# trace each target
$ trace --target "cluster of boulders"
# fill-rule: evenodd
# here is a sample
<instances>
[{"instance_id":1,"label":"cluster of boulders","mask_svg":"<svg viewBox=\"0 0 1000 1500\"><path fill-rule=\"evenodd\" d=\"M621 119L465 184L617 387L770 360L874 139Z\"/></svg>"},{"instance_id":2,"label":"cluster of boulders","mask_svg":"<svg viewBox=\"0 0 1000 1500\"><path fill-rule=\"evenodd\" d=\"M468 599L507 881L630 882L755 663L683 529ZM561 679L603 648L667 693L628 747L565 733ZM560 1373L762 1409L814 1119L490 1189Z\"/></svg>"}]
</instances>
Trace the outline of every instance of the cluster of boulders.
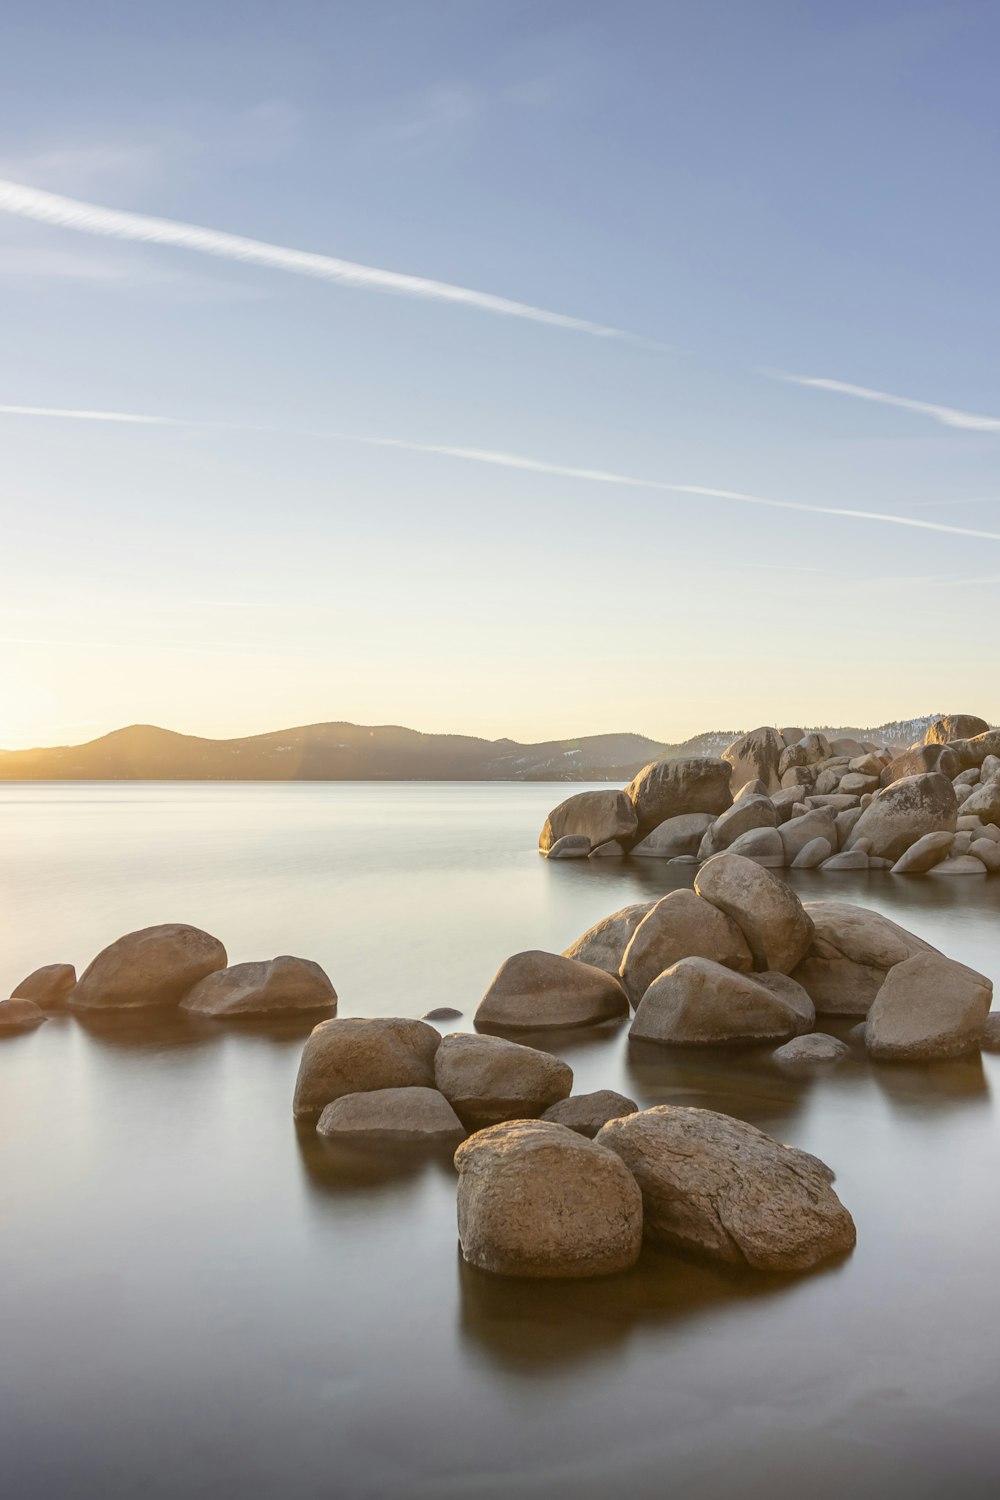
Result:
<instances>
[{"instance_id":1,"label":"cluster of boulders","mask_svg":"<svg viewBox=\"0 0 1000 1500\"><path fill-rule=\"evenodd\" d=\"M576 793L551 811L540 834L539 848L549 858L642 858L695 866L727 849L767 868L891 871L896 874L983 875L1000 869L1000 731L967 714L940 719L928 729L924 742L899 754L867 742L827 738L820 732L762 727L734 742L720 757L651 762L623 789Z\"/></svg>"},{"instance_id":2,"label":"cluster of boulders","mask_svg":"<svg viewBox=\"0 0 1000 1500\"><path fill-rule=\"evenodd\" d=\"M190 925L173 923L155 926L126 934L100 952L78 978L73 964L50 964L38 969L24 979L0 1005L0 1033L29 1030L47 1020L46 1011L67 1009L82 1012L120 1012L148 1008L178 1007L183 1011L219 1019L264 1018L306 1012L336 1011L337 992L319 963L285 954L269 960L229 965L225 946L211 934Z\"/></svg>"}]
</instances>

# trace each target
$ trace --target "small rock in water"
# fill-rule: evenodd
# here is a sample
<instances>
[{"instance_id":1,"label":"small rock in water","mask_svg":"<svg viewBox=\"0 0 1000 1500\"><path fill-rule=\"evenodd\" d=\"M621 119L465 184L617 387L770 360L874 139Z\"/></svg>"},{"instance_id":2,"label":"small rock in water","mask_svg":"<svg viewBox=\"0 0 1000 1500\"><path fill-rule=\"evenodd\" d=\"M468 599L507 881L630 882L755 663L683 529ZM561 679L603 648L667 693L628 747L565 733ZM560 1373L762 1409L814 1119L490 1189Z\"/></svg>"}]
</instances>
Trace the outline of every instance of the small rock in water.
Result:
<instances>
[{"instance_id":1,"label":"small rock in water","mask_svg":"<svg viewBox=\"0 0 1000 1500\"><path fill-rule=\"evenodd\" d=\"M47 1018L39 1007L31 1000L13 997L0 1002L0 1034L29 1030L43 1023Z\"/></svg>"},{"instance_id":2,"label":"small rock in water","mask_svg":"<svg viewBox=\"0 0 1000 1500\"><path fill-rule=\"evenodd\" d=\"M21 981L11 993L11 998L32 1000L39 1007L52 1009L61 1007L77 982L76 970L72 964L55 963L38 968Z\"/></svg>"},{"instance_id":3,"label":"small rock in water","mask_svg":"<svg viewBox=\"0 0 1000 1500\"><path fill-rule=\"evenodd\" d=\"M542 1120L562 1125L582 1135L592 1139L609 1120L621 1117L638 1111L638 1103L614 1091L606 1089L579 1095L573 1095L551 1106L541 1116Z\"/></svg>"},{"instance_id":4,"label":"small rock in water","mask_svg":"<svg viewBox=\"0 0 1000 1500\"><path fill-rule=\"evenodd\" d=\"M329 1139L383 1141L453 1141L465 1136L465 1129L449 1103L439 1091L430 1087L410 1086L347 1094L333 1101L324 1108L317 1124L317 1134Z\"/></svg>"},{"instance_id":5,"label":"small rock in water","mask_svg":"<svg viewBox=\"0 0 1000 1500\"><path fill-rule=\"evenodd\" d=\"M421 1018L425 1021L443 1021L457 1019L461 1018L462 1012L453 1007L445 1006L440 1006L425 1012Z\"/></svg>"},{"instance_id":6,"label":"small rock in water","mask_svg":"<svg viewBox=\"0 0 1000 1500\"><path fill-rule=\"evenodd\" d=\"M848 1046L837 1038L827 1034L815 1032L794 1038L775 1050L772 1056L775 1061L788 1064L838 1062L850 1052Z\"/></svg>"},{"instance_id":7,"label":"small rock in water","mask_svg":"<svg viewBox=\"0 0 1000 1500\"><path fill-rule=\"evenodd\" d=\"M288 955L282 955L270 960L237 964L208 975L192 988L180 1003L183 1010L224 1019L229 1017L281 1015L304 1011L336 1010L337 994L327 975L317 962Z\"/></svg>"}]
</instances>

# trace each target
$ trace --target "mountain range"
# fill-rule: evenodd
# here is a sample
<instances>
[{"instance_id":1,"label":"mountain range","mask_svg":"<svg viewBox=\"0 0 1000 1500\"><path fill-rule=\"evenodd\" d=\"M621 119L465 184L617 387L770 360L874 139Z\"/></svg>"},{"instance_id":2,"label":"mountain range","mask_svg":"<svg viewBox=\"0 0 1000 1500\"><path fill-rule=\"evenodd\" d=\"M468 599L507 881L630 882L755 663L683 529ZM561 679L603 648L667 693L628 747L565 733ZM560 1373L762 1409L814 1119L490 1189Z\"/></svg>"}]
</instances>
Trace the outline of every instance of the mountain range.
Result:
<instances>
[{"instance_id":1,"label":"mountain range","mask_svg":"<svg viewBox=\"0 0 1000 1500\"><path fill-rule=\"evenodd\" d=\"M397 726L361 726L345 722L310 725L236 739L218 740L187 735L150 725L131 725L81 745L0 752L0 781L95 780L220 780L277 781L296 780L627 781L651 759L718 754L744 730L709 731L677 744L667 744L633 733L595 735L533 744L446 734L427 734ZM848 737L901 746L920 738L937 714L870 728L820 726L829 737Z\"/></svg>"}]
</instances>

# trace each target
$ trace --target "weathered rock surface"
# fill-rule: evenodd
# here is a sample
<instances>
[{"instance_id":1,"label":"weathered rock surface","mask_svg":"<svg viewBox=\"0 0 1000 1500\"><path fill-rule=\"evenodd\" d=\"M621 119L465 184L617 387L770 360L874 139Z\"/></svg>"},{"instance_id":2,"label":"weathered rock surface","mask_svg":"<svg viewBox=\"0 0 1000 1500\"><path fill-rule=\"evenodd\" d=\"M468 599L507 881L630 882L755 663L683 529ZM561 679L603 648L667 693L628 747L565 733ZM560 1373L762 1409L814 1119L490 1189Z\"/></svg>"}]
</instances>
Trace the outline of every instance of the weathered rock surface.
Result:
<instances>
[{"instance_id":1,"label":"weathered rock surface","mask_svg":"<svg viewBox=\"0 0 1000 1500\"><path fill-rule=\"evenodd\" d=\"M27 999L44 1009L62 1008L77 981L76 969L72 964L54 963L36 969L18 984L11 994L11 998Z\"/></svg>"},{"instance_id":2,"label":"weathered rock surface","mask_svg":"<svg viewBox=\"0 0 1000 1500\"><path fill-rule=\"evenodd\" d=\"M625 790L635 809L638 821L637 836L640 840L665 820L687 813L704 812L717 816L732 804L730 781L732 769L729 763L720 759L694 757L670 761L666 760L652 762L641 770Z\"/></svg>"},{"instance_id":3,"label":"weathered rock surface","mask_svg":"<svg viewBox=\"0 0 1000 1500\"><path fill-rule=\"evenodd\" d=\"M317 1119L328 1103L347 1094L413 1086L434 1087L434 1060L443 1038L430 1024L408 1018L349 1018L329 1019L314 1028L305 1045L300 1063L293 1102L295 1119Z\"/></svg>"},{"instance_id":4,"label":"weathered rock surface","mask_svg":"<svg viewBox=\"0 0 1000 1500\"><path fill-rule=\"evenodd\" d=\"M608 1121L638 1111L638 1104L629 1098L614 1091L605 1089L579 1095L572 1095L546 1109L540 1119L562 1125L592 1139Z\"/></svg>"},{"instance_id":5,"label":"weathered rock surface","mask_svg":"<svg viewBox=\"0 0 1000 1500\"><path fill-rule=\"evenodd\" d=\"M635 810L628 796L622 791L608 789L576 793L562 802L550 812L539 837L539 848L546 853L563 837L569 835L586 837L591 848L613 840L629 843L636 832L637 822Z\"/></svg>"},{"instance_id":6,"label":"weathered rock surface","mask_svg":"<svg viewBox=\"0 0 1000 1500\"><path fill-rule=\"evenodd\" d=\"M786 747L782 736L772 726L762 726L733 742L723 753L723 758L733 766L732 785L738 788L750 780L759 779L769 791L777 791L780 786L779 762Z\"/></svg>"},{"instance_id":7,"label":"weathered rock surface","mask_svg":"<svg viewBox=\"0 0 1000 1500\"><path fill-rule=\"evenodd\" d=\"M665 971L644 992L630 1030L630 1038L676 1046L744 1045L788 1038L805 1029L803 1019L787 999L750 977L703 958L684 958Z\"/></svg>"},{"instance_id":8,"label":"weathered rock surface","mask_svg":"<svg viewBox=\"0 0 1000 1500\"><path fill-rule=\"evenodd\" d=\"M962 769L959 757L949 746L930 744L912 748L894 759L880 773L881 786L886 787L900 780L937 771L950 779Z\"/></svg>"},{"instance_id":9,"label":"weathered rock surface","mask_svg":"<svg viewBox=\"0 0 1000 1500\"><path fill-rule=\"evenodd\" d=\"M772 827L760 827L748 831L741 835L728 846L730 852L751 860L764 868L784 868L786 864L784 849L777 829Z\"/></svg>"},{"instance_id":10,"label":"weathered rock surface","mask_svg":"<svg viewBox=\"0 0 1000 1500\"><path fill-rule=\"evenodd\" d=\"M642 1200L638 1186L618 1155L557 1124L534 1120L520 1120L481 1131L459 1147L454 1159L458 1172L458 1227L463 1257L478 1268L499 1275L541 1278L574 1278L605 1275L629 1269L639 1257L642 1238Z\"/></svg>"},{"instance_id":11,"label":"weathered rock surface","mask_svg":"<svg viewBox=\"0 0 1000 1500\"><path fill-rule=\"evenodd\" d=\"M39 1006L28 998L11 998L0 1001L0 1035L30 1030L45 1022L47 1018Z\"/></svg>"},{"instance_id":12,"label":"weathered rock surface","mask_svg":"<svg viewBox=\"0 0 1000 1500\"><path fill-rule=\"evenodd\" d=\"M979 1048L992 998L992 983L986 977L933 951L914 955L891 968L867 1016L865 1039L869 1055L881 1061L898 1061L941 1059L959 1056Z\"/></svg>"},{"instance_id":13,"label":"weathered rock surface","mask_svg":"<svg viewBox=\"0 0 1000 1500\"><path fill-rule=\"evenodd\" d=\"M646 1237L655 1243L705 1255L718 1261L772 1271L802 1270L855 1245L855 1223L830 1186L834 1174L818 1158L780 1144L752 1126L713 1111L675 1106L658 1106L605 1125L596 1140L619 1154L637 1181L642 1194Z\"/></svg>"},{"instance_id":14,"label":"weathered rock surface","mask_svg":"<svg viewBox=\"0 0 1000 1500\"><path fill-rule=\"evenodd\" d=\"M1000 822L1000 782L990 781L976 787L962 805L963 816L976 816L983 824Z\"/></svg>"},{"instance_id":15,"label":"weathered rock surface","mask_svg":"<svg viewBox=\"0 0 1000 1500\"><path fill-rule=\"evenodd\" d=\"M289 955L281 955L270 960L242 963L212 973L195 985L180 1002L185 1011L223 1018L337 1009L337 994L331 982L319 963Z\"/></svg>"},{"instance_id":16,"label":"weathered rock surface","mask_svg":"<svg viewBox=\"0 0 1000 1500\"><path fill-rule=\"evenodd\" d=\"M638 1004L649 985L667 968L684 958L699 957L712 960L733 970L748 971L752 966L752 954L740 928L732 918L691 890L677 890L669 893L654 905L638 925L624 952L620 973L625 991L634 1004Z\"/></svg>"},{"instance_id":17,"label":"weathered rock surface","mask_svg":"<svg viewBox=\"0 0 1000 1500\"><path fill-rule=\"evenodd\" d=\"M815 808L800 816L792 818L780 825L779 833L787 863L791 865L806 846L818 839L826 839L832 853L838 846L837 829L834 814L826 808Z\"/></svg>"},{"instance_id":18,"label":"weathered rock surface","mask_svg":"<svg viewBox=\"0 0 1000 1500\"><path fill-rule=\"evenodd\" d=\"M949 854L954 840L954 834L946 831L925 834L914 842L899 858L892 867L892 874L924 874Z\"/></svg>"},{"instance_id":19,"label":"weathered rock surface","mask_svg":"<svg viewBox=\"0 0 1000 1500\"><path fill-rule=\"evenodd\" d=\"M863 811L847 840L847 849L855 848L861 839L871 840L871 853L896 861L918 839L930 832L955 831L958 813L958 806L953 785L946 776L936 772L905 778L880 791Z\"/></svg>"},{"instance_id":20,"label":"weathered rock surface","mask_svg":"<svg viewBox=\"0 0 1000 1500\"><path fill-rule=\"evenodd\" d=\"M976 716L967 714L946 715L928 727L923 741L927 744L946 744L953 740L970 739L988 731L990 726L986 721Z\"/></svg>"},{"instance_id":21,"label":"weathered rock surface","mask_svg":"<svg viewBox=\"0 0 1000 1500\"><path fill-rule=\"evenodd\" d=\"M806 909L814 925L814 934L807 954L791 974L807 991L819 1014L866 1015L891 968L916 954L936 951L921 939L877 912L845 902L820 901L806 903Z\"/></svg>"},{"instance_id":22,"label":"weathered rock surface","mask_svg":"<svg viewBox=\"0 0 1000 1500\"><path fill-rule=\"evenodd\" d=\"M954 853L944 860L934 866L927 872L930 877L941 878L955 876L961 877L976 876L983 876L988 872L984 863L968 852L962 853Z\"/></svg>"},{"instance_id":23,"label":"weathered rock surface","mask_svg":"<svg viewBox=\"0 0 1000 1500\"><path fill-rule=\"evenodd\" d=\"M99 953L84 972L68 997L68 1004L77 1008L116 1009L177 1005L197 983L211 973L226 967L227 957L223 944L208 933L187 924L164 924L125 934Z\"/></svg>"},{"instance_id":24,"label":"weathered rock surface","mask_svg":"<svg viewBox=\"0 0 1000 1500\"><path fill-rule=\"evenodd\" d=\"M431 1087L408 1086L341 1095L324 1108L317 1123L317 1134L330 1139L382 1141L446 1142L460 1140L465 1134L465 1129L452 1107L439 1091Z\"/></svg>"},{"instance_id":25,"label":"weathered rock surface","mask_svg":"<svg viewBox=\"0 0 1000 1500\"><path fill-rule=\"evenodd\" d=\"M814 869L825 863L833 854L833 848L826 838L817 838L812 840L803 847L792 861L791 868L800 869Z\"/></svg>"},{"instance_id":26,"label":"weathered rock surface","mask_svg":"<svg viewBox=\"0 0 1000 1500\"><path fill-rule=\"evenodd\" d=\"M503 1121L536 1117L548 1107L571 1094L573 1070L564 1062L545 1052L500 1038L454 1033L442 1039L434 1064L434 1084L444 1095L467 1127L477 1129Z\"/></svg>"},{"instance_id":27,"label":"weathered rock surface","mask_svg":"<svg viewBox=\"0 0 1000 1500\"><path fill-rule=\"evenodd\" d=\"M784 1064L808 1064L838 1062L848 1055L850 1049L845 1043L833 1036L818 1032L813 1032L795 1038L776 1049L772 1055L774 1060Z\"/></svg>"},{"instance_id":28,"label":"weathered rock surface","mask_svg":"<svg viewBox=\"0 0 1000 1500\"><path fill-rule=\"evenodd\" d=\"M714 822L713 814L700 812L679 815L666 820L632 848L632 858L671 858L686 855L695 855L704 835Z\"/></svg>"},{"instance_id":29,"label":"weathered rock surface","mask_svg":"<svg viewBox=\"0 0 1000 1500\"><path fill-rule=\"evenodd\" d=\"M657 902L648 901L624 907L594 925L564 951L564 956L601 969L617 978L625 951L632 936L639 924Z\"/></svg>"},{"instance_id":30,"label":"weathered rock surface","mask_svg":"<svg viewBox=\"0 0 1000 1500\"><path fill-rule=\"evenodd\" d=\"M751 861L729 852L711 858L700 869L695 881L695 892L732 918L740 928L750 948L755 969L790 972L805 954L812 939L812 924L796 894L781 880Z\"/></svg>"},{"instance_id":31,"label":"weathered rock surface","mask_svg":"<svg viewBox=\"0 0 1000 1500\"><path fill-rule=\"evenodd\" d=\"M531 949L512 956L505 960L487 989L476 1012L475 1025L514 1029L540 1029L592 1024L629 1015L629 1002L619 981L600 968L567 957Z\"/></svg>"},{"instance_id":32,"label":"weathered rock surface","mask_svg":"<svg viewBox=\"0 0 1000 1500\"><path fill-rule=\"evenodd\" d=\"M777 821L776 811L769 797L753 794L739 799L705 831L698 850L699 857L704 859L725 849L744 833L764 827L774 829Z\"/></svg>"},{"instance_id":33,"label":"weathered rock surface","mask_svg":"<svg viewBox=\"0 0 1000 1500\"><path fill-rule=\"evenodd\" d=\"M591 847L590 842L586 835L564 835L552 844L546 852L546 857L550 859L560 859L585 858L589 856Z\"/></svg>"}]
</instances>

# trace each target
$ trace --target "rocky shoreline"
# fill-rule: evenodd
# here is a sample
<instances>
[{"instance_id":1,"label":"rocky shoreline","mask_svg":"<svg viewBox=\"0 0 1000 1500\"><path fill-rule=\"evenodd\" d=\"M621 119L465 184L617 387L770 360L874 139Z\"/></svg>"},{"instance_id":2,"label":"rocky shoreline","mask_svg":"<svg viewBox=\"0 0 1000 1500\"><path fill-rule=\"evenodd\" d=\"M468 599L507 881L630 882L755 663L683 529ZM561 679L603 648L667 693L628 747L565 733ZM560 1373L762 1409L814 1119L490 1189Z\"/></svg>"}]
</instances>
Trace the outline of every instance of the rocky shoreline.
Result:
<instances>
[{"instance_id":1,"label":"rocky shoreline","mask_svg":"<svg viewBox=\"0 0 1000 1500\"><path fill-rule=\"evenodd\" d=\"M290 956L230 966L221 941L191 925L169 924L128 934L100 952L79 978L71 964L49 964L28 976L0 1006L0 1033L30 1030L56 1011L110 1016L172 1009L219 1023L320 1016L303 1046L291 1108L297 1127L333 1148L446 1150L455 1154L459 1238L465 1261L491 1274L536 1278L602 1277L634 1266L643 1244L757 1271L799 1272L852 1248L855 1222L832 1188L833 1172L821 1161L713 1109L661 1104L647 1109L608 1089L576 1095L572 1067L551 1052L516 1041L517 1033L628 1026L631 1044L672 1055L699 1048L766 1049L775 1067L809 1072L831 1068L862 1047L873 1065L934 1062L1000 1046L989 980L878 913L837 901L804 902L768 868L730 848L704 860L693 887L624 908L594 925L560 954L529 950L506 959L479 1002L474 1031L443 1034L425 1017L337 1017L337 993L319 964ZM822 1016L858 1018L847 1042L816 1029ZM428 1015L445 1022L461 1013L443 1005Z\"/></svg>"},{"instance_id":2,"label":"rocky shoreline","mask_svg":"<svg viewBox=\"0 0 1000 1500\"><path fill-rule=\"evenodd\" d=\"M897 875L980 876L1000 871L1000 730L969 714L940 719L928 728L923 742L895 755L885 747L786 728L761 727L733 742L720 757L650 762L623 791L603 790L575 794L552 809L539 835L539 849L548 859L615 858L655 859L694 867L726 849L767 868L819 869L827 872L885 870Z\"/></svg>"}]
</instances>

